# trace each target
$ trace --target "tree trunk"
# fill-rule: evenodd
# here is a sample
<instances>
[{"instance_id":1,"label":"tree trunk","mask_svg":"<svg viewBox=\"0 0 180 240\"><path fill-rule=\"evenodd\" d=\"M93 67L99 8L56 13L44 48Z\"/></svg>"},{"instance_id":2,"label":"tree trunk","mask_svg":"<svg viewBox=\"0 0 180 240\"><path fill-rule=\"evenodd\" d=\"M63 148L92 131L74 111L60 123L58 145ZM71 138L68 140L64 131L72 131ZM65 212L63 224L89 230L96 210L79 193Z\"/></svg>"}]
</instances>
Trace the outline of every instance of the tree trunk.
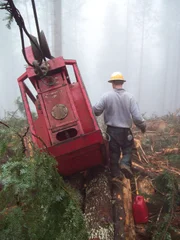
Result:
<instances>
[{"instance_id":1,"label":"tree trunk","mask_svg":"<svg viewBox=\"0 0 180 240\"><path fill-rule=\"evenodd\" d=\"M108 172L103 168L101 167L97 167L88 171L87 176L86 196L85 199L85 217L87 225L89 231L90 239L105 240L113 240L114 238L114 231L113 224L112 209L111 196L109 180L108 178L109 176Z\"/></svg>"}]
</instances>

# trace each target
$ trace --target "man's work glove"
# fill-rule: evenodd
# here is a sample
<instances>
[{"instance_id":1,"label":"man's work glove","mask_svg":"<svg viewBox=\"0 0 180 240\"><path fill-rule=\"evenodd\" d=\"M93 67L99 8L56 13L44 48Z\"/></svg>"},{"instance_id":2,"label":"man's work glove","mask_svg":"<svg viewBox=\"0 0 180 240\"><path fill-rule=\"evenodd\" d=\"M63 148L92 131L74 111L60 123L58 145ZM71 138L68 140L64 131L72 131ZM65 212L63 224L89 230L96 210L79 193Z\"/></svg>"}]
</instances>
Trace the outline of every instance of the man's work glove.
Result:
<instances>
[{"instance_id":1,"label":"man's work glove","mask_svg":"<svg viewBox=\"0 0 180 240\"><path fill-rule=\"evenodd\" d=\"M143 125L142 123L140 128L142 133L145 133L146 131L146 123L144 121Z\"/></svg>"},{"instance_id":2,"label":"man's work glove","mask_svg":"<svg viewBox=\"0 0 180 240\"><path fill-rule=\"evenodd\" d=\"M146 127L144 128L142 128L141 131L143 133L147 132L146 131Z\"/></svg>"},{"instance_id":3,"label":"man's work glove","mask_svg":"<svg viewBox=\"0 0 180 240\"><path fill-rule=\"evenodd\" d=\"M136 125L141 131L143 133L147 132L146 131L146 122L144 121L140 123L141 124Z\"/></svg>"}]
</instances>

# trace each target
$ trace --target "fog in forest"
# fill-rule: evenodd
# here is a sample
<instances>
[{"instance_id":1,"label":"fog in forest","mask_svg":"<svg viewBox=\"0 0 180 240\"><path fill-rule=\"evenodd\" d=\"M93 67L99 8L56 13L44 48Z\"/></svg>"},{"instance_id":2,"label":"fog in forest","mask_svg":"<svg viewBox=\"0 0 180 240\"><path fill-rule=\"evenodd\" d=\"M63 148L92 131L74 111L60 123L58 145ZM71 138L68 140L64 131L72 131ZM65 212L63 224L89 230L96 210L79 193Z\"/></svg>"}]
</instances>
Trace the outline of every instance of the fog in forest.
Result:
<instances>
[{"instance_id":1,"label":"fog in forest","mask_svg":"<svg viewBox=\"0 0 180 240\"><path fill-rule=\"evenodd\" d=\"M99 100L100 95L111 89L111 85L107 82L112 72L119 71L123 73L124 77L127 81L123 87L134 95L139 105L141 112L147 116L151 116L152 114L161 115L173 112L180 108L180 0L174 0L102 0L53 0L49 1L43 0L36 1L40 28L45 32L52 54L56 57L61 55L66 59L76 59L90 99L92 104ZM2 10L0 12L0 63L1 67L0 74L0 118L3 117L6 111L12 111L16 110L15 101L20 94L17 79L25 70L26 63L22 55L19 29L14 21L10 30L6 26L7 22L2 20L6 17L6 12ZM15 0L15 4L20 11L24 19L27 28L30 33L37 36L33 14L30 0ZM26 39L26 46L30 45L28 39Z\"/></svg>"}]
</instances>

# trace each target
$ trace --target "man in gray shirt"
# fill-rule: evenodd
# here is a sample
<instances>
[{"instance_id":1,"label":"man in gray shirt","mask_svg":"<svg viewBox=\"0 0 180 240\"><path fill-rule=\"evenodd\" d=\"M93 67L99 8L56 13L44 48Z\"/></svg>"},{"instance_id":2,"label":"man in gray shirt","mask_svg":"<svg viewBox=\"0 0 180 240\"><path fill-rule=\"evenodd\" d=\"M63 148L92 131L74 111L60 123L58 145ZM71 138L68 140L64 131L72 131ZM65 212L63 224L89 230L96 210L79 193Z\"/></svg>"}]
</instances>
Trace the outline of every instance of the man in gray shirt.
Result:
<instances>
[{"instance_id":1,"label":"man in gray shirt","mask_svg":"<svg viewBox=\"0 0 180 240\"><path fill-rule=\"evenodd\" d=\"M125 81L123 75L119 72L114 72L108 82L112 83L113 90L104 94L100 99L98 103L93 106L93 110L96 116L101 115L104 111L104 120L107 127L107 132L110 137L109 147L110 153L110 166L111 172L113 179L121 178L121 172L126 176L124 177L131 179L133 175L131 168L131 161L133 145L133 136L131 131L132 123L133 123L144 133L146 129L146 125L145 121L142 116L133 95L123 89L122 87ZM122 160L121 158L120 169L119 166L119 159L122 152Z\"/></svg>"}]
</instances>

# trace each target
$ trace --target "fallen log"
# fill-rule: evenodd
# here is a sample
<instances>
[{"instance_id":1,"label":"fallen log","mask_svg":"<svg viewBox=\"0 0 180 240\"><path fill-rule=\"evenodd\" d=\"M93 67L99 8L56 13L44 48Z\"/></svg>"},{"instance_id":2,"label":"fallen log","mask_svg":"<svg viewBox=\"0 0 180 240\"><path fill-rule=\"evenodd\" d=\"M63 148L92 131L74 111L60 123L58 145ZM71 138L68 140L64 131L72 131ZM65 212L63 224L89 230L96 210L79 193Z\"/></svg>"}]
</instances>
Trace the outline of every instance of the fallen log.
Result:
<instances>
[{"instance_id":1,"label":"fallen log","mask_svg":"<svg viewBox=\"0 0 180 240\"><path fill-rule=\"evenodd\" d=\"M180 149L176 147L174 148L168 148L164 149L160 152L156 152L157 155L162 155L175 154L179 154L180 153Z\"/></svg>"},{"instance_id":2,"label":"fallen log","mask_svg":"<svg viewBox=\"0 0 180 240\"><path fill-rule=\"evenodd\" d=\"M123 183L119 182L112 184L112 197L113 211L114 229L114 240L124 240L125 238L125 215L123 201Z\"/></svg>"},{"instance_id":3,"label":"fallen log","mask_svg":"<svg viewBox=\"0 0 180 240\"><path fill-rule=\"evenodd\" d=\"M95 167L97 168L90 169L87 173L86 180L85 203L85 207L84 211L87 228L89 232L89 238L91 239L106 240L114 240L114 232L112 212L111 194L110 189L109 178L108 180L109 175L108 171L101 167Z\"/></svg>"},{"instance_id":4,"label":"fallen log","mask_svg":"<svg viewBox=\"0 0 180 240\"><path fill-rule=\"evenodd\" d=\"M160 161L159 161L154 160L150 162L155 165L157 168L156 169L160 171L158 172L161 172L165 170L166 170L176 175L179 175L180 177L180 170L177 168L172 167L170 166L166 166L162 164L160 164Z\"/></svg>"},{"instance_id":5,"label":"fallen log","mask_svg":"<svg viewBox=\"0 0 180 240\"><path fill-rule=\"evenodd\" d=\"M133 172L138 173L142 174L140 175L147 177L145 176L149 176L150 178L154 178L159 175L157 174L160 173L151 167L148 168L143 166L141 163L141 165L135 162L132 162L132 166Z\"/></svg>"},{"instance_id":6,"label":"fallen log","mask_svg":"<svg viewBox=\"0 0 180 240\"><path fill-rule=\"evenodd\" d=\"M125 239L128 240L135 240L136 238L135 228L133 215L132 206L132 198L131 187L130 180L129 180L125 178L123 180L123 194L125 217Z\"/></svg>"},{"instance_id":7,"label":"fallen log","mask_svg":"<svg viewBox=\"0 0 180 240\"><path fill-rule=\"evenodd\" d=\"M152 178L156 177L159 174L166 170L172 173L173 174L180 176L180 170L177 168L176 168L163 164L164 160L163 160L162 164L160 160L161 159L155 159L156 155L150 160L150 164L145 164L145 165L140 162L137 157L135 159L133 156L134 160L132 163L132 167L134 172L136 173L140 172L139 173L144 176L148 176ZM138 163L139 162L141 163Z\"/></svg>"}]
</instances>

